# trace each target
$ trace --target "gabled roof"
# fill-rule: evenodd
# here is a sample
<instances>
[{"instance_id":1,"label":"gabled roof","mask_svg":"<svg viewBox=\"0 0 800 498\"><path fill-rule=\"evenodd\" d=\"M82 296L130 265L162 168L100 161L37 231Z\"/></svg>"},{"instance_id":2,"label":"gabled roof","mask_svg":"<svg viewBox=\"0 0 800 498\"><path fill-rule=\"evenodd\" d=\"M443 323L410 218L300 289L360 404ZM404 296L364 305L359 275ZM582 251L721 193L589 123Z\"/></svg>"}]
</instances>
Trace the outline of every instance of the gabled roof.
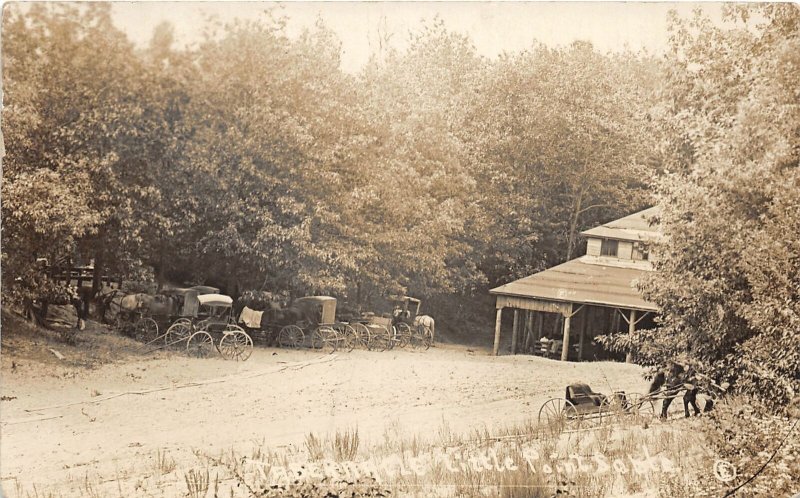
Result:
<instances>
[{"instance_id":1,"label":"gabled roof","mask_svg":"<svg viewBox=\"0 0 800 498\"><path fill-rule=\"evenodd\" d=\"M580 233L584 236L636 241L643 240L657 240L662 237L661 233L657 225L650 225L649 220L654 217L657 217L660 213L660 208L655 206L619 219L618 219Z\"/></svg>"},{"instance_id":2,"label":"gabled roof","mask_svg":"<svg viewBox=\"0 0 800 498\"><path fill-rule=\"evenodd\" d=\"M636 281L648 273L646 270L603 265L595 262L588 263L584 258L578 258L549 269L490 290L491 294L555 301L597 305L651 311L658 311L657 306L644 300L635 286Z\"/></svg>"}]
</instances>

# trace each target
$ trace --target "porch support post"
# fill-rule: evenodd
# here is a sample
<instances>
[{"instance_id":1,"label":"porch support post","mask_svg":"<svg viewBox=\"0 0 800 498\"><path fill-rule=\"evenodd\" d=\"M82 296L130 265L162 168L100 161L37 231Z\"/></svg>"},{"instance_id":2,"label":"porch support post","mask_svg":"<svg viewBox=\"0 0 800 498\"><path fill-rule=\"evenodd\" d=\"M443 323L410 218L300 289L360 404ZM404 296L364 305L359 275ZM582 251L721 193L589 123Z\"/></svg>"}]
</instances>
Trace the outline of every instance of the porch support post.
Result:
<instances>
[{"instance_id":1,"label":"porch support post","mask_svg":"<svg viewBox=\"0 0 800 498\"><path fill-rule=\"evenodd\" d=\"M542 312L537 312L536 319L536 332L534 338L535 342L539 342L542 336L543 328L544 317Z\"/></svg>"},{"instance_id":2,"label":"porch support post","mask_svg":"<svg viewBox=\"0 0 800 498\"><path fill-rule=\"evenodd\" d=\"M582 361L583 357L583 351L584 345L585 335L589 326L589 323L593 314L593 308L587 308L584 313L581 326L581 330L579 339L578 358L579 361Z\"/></svg>"},{"instance_id":3,"label":"porch support post","mask_svg":"<svg viewBox=\"0 0 800 498\"><path fill-rule=\"evenodd\" d=\"M502 313L502 308L498 308L496 311L496 316L495 333L493 351L493 355L497 356L499 352L500 338L501 329Z\"/></svg>"},{"instance_id":4,"label":"porch support post","mask_svg":"<svg viewBox=\"0 0 800 498\"><path fill-rule=\"evenodd\" d=\"M630 314L630 318L628 321L628 331L631 335L635 332L636 318L636 310L631 310ZM626 363L633 363L633 356L630 350L626 354Z\"/></svg>"},{"instance_id":5,"label":"porch support post","mask_svg":"<svg viewBox=\"0 0 800 498\"><path fill-rule=\"evenodd\" d=\"M532 337L532 311L528 310L526 311L525 330L525 337L524 352L529 354L530 350L530 345Z\"/></svg>"},{"instance_id":6,"label":"porch support post","mask_svg":"<svg viewBox=\"0 0 800 498\"><path fill-rule=\"evenodd\" d=\"M569 348L570 330L570 325L572 314L572 304L570 304L570 310L569 314L564 317L563 336L563 340L561 357L561 361L567 361L568 357Z\"/></svg>"},{"instance_id":7,"label":"porch support post","mask_svg":"<svg viewBox=\"0 0 800 498\"><path fill-rule=\"evenodd\" d=\"M518 333L518 319L519 311L518 309L514 309L513 325L512 330L512 337L511 354L514 355L517 353Z\"/></svg>"}]
</instances>

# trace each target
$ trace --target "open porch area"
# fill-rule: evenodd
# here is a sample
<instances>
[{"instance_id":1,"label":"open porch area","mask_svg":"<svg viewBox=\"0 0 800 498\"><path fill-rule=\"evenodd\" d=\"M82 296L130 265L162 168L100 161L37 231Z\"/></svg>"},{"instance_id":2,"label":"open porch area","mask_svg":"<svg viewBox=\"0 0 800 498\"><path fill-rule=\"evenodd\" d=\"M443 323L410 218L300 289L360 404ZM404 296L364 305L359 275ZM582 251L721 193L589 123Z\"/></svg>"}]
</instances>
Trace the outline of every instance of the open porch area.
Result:
<instances>
[{"instance_id":1,"label":"open porch area","mask_svg":"<svg viewBox=\"0 0 800 498\"><path fill-rule=\"evenodd\" d=\"M658 310L655 305L644 300L636 288L636 282L645 274L646 270L599 263L583 257L491 290L496 299L496 320L493 352L497 356L500 352L504 311L513 313L510 354L530 353L559 358L563 361L594 359L596 352L591 340L597 335L622 331L633 332L643 320L650 320Z\"/></svg>"}]
</instances>

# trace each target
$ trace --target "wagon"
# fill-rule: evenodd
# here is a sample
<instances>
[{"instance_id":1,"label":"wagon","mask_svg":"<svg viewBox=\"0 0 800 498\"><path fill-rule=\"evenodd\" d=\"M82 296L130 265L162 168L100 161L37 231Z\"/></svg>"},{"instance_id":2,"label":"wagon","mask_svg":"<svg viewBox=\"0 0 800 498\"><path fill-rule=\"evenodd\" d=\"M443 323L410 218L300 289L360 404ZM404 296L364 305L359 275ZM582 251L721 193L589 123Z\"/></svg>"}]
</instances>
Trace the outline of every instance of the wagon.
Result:
<instances>
[{"instance_id":1,"label":"wagon","mask_svg":"<svg viewBox=\"0 0 800 498\"><path fill-rule=\"evenodd\" d=\"M248 359L252 353L253 347L253 342L250 336L240 327L235 322L232 311L233 301L231 297L220 294L206 294L198 297L199 308L197 318L189 324L193 331L186 343L186 349L188 354L195 357L207 357L212 355L216 349L224 359L244 361Z\"/></svg>"},{"instance_id":2,"label":"wagon","mask_svg":"<svg viewBox=\"0 0 800 498\"><path fill-rule=\"evenodd\" d=\"M560 430L567 428L576 430L588 422L599 424L610 422L623 416L631 416L647 418L652 418L655 413L655 404L652 398L638 393L626 393L622 391L615 391L610 397L593 391L586 383L575 383L566 387L564 398L551 398L541 405L538 415L539 424L552 429Z\"/></svg>"},{"instance_id":3,"label":"wagon","mask_svg":"<svg viewBox=\"0 0 800 498\"><path fill-rule=\"evenodd\" d=\"M140 293L121 296L115 292L109 296L107 305L112 309L116 307L116 328L123 333L144 341L151 346L155 344L174 344L187 340L190 334L175 334L184 331L181 327L173 328L176 322L185 323L190 323L196 318L199 304L197 299L199 295L220 292L216 288L205 286L197 286L189 288L179 288L165 289L155 295Z\"/></svg>"},{"instance_id":4,"label":"wagon","mask_svg":"<svg viewBox=\"0 0 800 498\"><path fill-rule=\"evenodd\" d=\"M361 337L365 338L367 347L371 350L382 351L396 347L404 348L409 345L415 348L420 348L428 349L432 343L432 333L426 326L416 324L415 320L418 315L421 303L419 299L405 296L397 297L392 296L390 300L394 305L393 313L384 315L366 314L359 319L351 322L351 326L358 328Z\"/></svg>"},{"instance_id":5,"label":"wagon","mask_svg":"<svg viewBox=\"0 0 800 498\"><path fill-rule=\"evenodd\" d=\"M423 348L427 350L432 345L432 331L426 326L415 322L420 313L421 300L407 296L392 296L391 299L394 303L394 307L392 323L394 330L395 343L401 347L409 345L415 348Z\"/></svg>"},{"instance_id":6,"label":"wagon","mask_svg":"<svg viewBox=\"0 0 800 498\"><path fill-rule=\"evenodd\" d=\"M167 346L182 345L195 332L194 323L198 316L199 304L199 296L207 294L219 294L219 289L207 286L195 286L187 288L170 288L164 289L154 299L159 299L163 302L158 306L151 305L151 318L158 323L158 330L165 330L162 334L149 341L147 345L153 345L155 349L160 349L159 345Z\"/></svg>"},{"instance_id":7,"label":"wagon","mask_svg":"<svg viewBox=\"0 0 800 498\"><path fill-rule=\"evenodd\" d=\"M149 341L159 336L159 326L155 316L152 312L150 306L145 302L143 297L150 298L154 297L144 294L132 294L124 296L118 295L111 298L110 302L112 310L116 306L116 313L114 326L117 331L122 334L143 341Z\"/></svg>"},{"instance_id":8,"label":"wagon","mask_svg":"<svg viewBox=\"0 0 800 498\"><path fill-rule=\"evenodd\" d=\"M345 322L339 322L335 319L337 299L327 296L312 296L295 299L290 308L277 312L294 317L294 323L282 326L278 334L278 343L280 347L297 348L304 346L309 346L314 349L321 349L332 353L340 348L351 352L357 343L361 342L360 331Z\"/></svg>"}]
</instances>

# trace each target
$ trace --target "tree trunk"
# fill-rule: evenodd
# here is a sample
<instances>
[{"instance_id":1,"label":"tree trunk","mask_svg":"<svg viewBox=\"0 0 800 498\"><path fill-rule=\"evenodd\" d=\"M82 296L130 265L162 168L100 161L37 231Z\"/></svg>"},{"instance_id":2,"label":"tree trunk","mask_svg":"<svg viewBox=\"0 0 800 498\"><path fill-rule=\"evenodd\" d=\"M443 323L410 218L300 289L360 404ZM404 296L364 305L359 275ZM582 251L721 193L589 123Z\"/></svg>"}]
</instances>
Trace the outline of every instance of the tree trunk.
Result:
<instances>
[{"instance_id":1,"label":"tree trunk","mask_svg":"<svg viewBox=\"0 0 800 498\"><path fill-rule=\"evenodd\" d=\"M99 291L102 284L102 278L104 271L104 253L102 249L98 249L95 254L95 258L90 298L94 298Z\"/></svg>"},{"instance_id":2,"label":"tree trunk","mask_svg":"<svg viewBox=\"0 0 800 498\"><path fill-rule=\"evenodd\" d=\"M156 269L157 293L160 293L163 288L165 280L164 273L164 255L163 244L162 249L159 253L159 257L158 268Z\"/></svg>"},{"instance_id":3,"label":"tree trunk","mask_svg":"<svg viewBox=\"0 0 800 498\"><path fill-rule=\"evenodd\" d=\"M577 199L575 201L574 210L570 222L568 237L568 243L566 255L566 260L569 261L572 257L575 247L575 243L578 221L581 211L582 206L583 190L581 190L578 195Z\"/></svg>"}]
</instances>

